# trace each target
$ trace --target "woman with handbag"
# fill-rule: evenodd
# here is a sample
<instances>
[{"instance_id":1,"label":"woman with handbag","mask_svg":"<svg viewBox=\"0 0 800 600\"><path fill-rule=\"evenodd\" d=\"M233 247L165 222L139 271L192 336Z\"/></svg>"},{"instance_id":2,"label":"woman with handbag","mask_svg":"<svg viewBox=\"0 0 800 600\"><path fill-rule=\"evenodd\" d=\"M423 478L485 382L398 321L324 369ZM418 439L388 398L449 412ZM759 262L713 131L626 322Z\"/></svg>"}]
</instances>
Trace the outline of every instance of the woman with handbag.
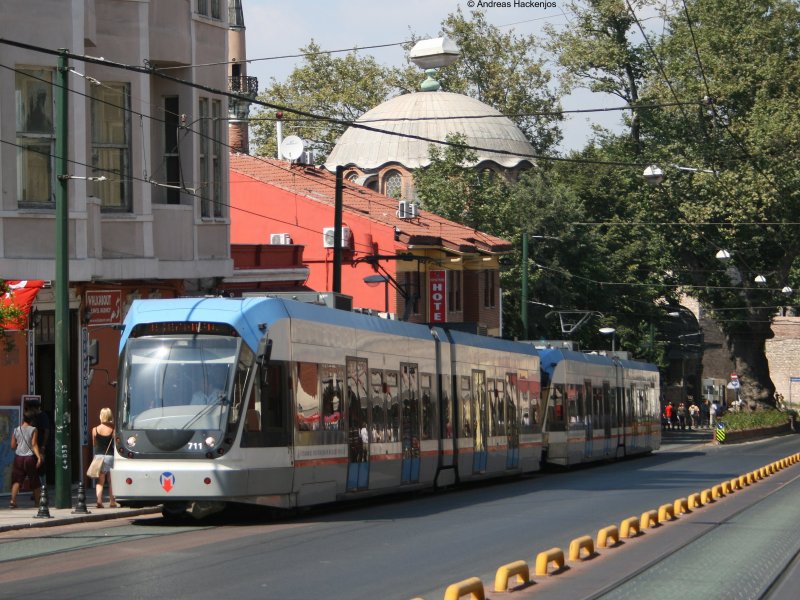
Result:
<instances>
[{"instance_id":1,"label":"woman with handbag","mask_svg":"<svg viewBox=\"0 0 800 600\"><path fill-rule=\"evenodd\" d=\"M37 429L32 424L34 417L33 411L27 410L23 416L23 424L15 429L11 441L11 448L15 450L15 455L12 472L12 478L11 499L9 505L12 509L17 507L17 495L25 479L27 478L33 491L35 505L39 503L41 490L41 483L37 471L44 461L38 445Z\"/></svg>"},{"instance_id":2,"label":"woman with handbag","mask_svg":"<svg viewBox=\"0 0 800 600\"><path fill-rule=\"evenodd\" d=\"M111 479L108 475L114 463L114 455L113 442L115 430L112 424L112 410L106 407L99 412L100 424L91 430L95 457L90 468L89 476L94 476L91 470L101 456L103 462L99 466L99 471L96 475L96 508L103 508L103 487L108 480L109 507L113 508L117 507L112 489Z\"/></svg>"}]
</instances>

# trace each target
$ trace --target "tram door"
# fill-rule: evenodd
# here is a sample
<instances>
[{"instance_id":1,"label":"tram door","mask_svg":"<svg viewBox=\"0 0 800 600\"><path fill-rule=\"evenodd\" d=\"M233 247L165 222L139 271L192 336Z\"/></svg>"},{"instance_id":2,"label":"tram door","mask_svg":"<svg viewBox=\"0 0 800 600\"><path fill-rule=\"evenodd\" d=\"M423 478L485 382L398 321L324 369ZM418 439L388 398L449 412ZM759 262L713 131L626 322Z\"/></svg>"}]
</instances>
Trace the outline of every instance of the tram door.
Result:
<instances>
[{"instance_id":1,"label":"tram door","mask_svg":"<svg viewBox=\"0 0 800 600\"><path fill-rule=\"evenodd\" d=\"M584 382L584 391L583 398L585 409L585 444L584 455L587 457L591 457L593 450L593 427L595 411L593 409L593 405L592 386L590 381L586 380Z\"/></svg>"},{"instance_id":2,"label":"tram door","mask_svg":"<svg viewBox=\"0 0 800 600\"><path fill-rule=\"evenodd\" d=\"M401 414L402 465L401 476L401 483L415 483L419 481L420 467L420 416L419 377L417 365L411 364L401 364L400 395L402 399Z\"/></svg>"},{"instance_id":3,"label":"tram door","mask_svg":"<svg viewBox=\"0 0 800 600\"><path fill-rule=\"evenodd\" d=\"M482 473L486 471L487 461L488 457L487 450L487 400L486 377L485 372L481 371L472 371L473 396L474 402L473 408L474 422L473 432L474 440L473 467L473 473Z\"/></svg>"},{"instance_id":4,"label":"tram door","mask_svg":"<svg viewBox=\"0 0 800 600\"><path fill-rule=\"evenodd\" d=\"M367 375L368 371L366 359L347 358L346 365L346 382L348 442L348 465L346 490L351 491L369 488L369 467L370 445L372 427L370 422L372 413L369 409L369 395Z\"/></svg>"}]
</instances>

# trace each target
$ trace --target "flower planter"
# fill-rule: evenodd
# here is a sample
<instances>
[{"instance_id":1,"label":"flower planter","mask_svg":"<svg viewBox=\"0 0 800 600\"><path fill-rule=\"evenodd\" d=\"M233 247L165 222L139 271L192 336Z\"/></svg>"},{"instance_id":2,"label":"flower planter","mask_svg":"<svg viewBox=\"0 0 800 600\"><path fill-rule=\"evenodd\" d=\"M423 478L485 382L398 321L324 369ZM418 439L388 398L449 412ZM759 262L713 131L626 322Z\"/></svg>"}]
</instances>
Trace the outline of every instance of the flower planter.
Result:
<instances>
[{"instance_id":1,"label":"flower planter","mask_svg":"<svg viewBox=\"0 0 800 600\"><path fill-rule=\"evenodd\" d=\"M724 444L733 444L793 433L795 433L788 421L787 423L770 427L757 428L742 430L725 430L726 436ZM712 440L716 441L715 436Z\"/></svg>"}]
</instances>

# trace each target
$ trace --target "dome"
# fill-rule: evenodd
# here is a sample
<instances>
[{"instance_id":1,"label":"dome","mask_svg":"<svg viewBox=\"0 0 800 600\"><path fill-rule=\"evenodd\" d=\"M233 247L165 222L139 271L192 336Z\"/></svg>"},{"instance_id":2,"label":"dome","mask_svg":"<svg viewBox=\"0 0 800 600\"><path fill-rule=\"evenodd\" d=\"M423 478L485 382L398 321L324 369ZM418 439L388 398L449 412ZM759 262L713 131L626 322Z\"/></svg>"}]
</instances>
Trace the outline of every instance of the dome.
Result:
<instances>
[{"instance_id":1,"label":"dome","mask_svg":"<svg viewBox=\"0 0 800 600\"><path fill-rule=\"evenodd\" d=\"M468 145L485 149L476 151L478 162L491 161L506 168L513 168L524 162L533 164L534 149L517 126L509 119L493 108L469 96L438 91L403 94L383 103L358 118L356 122L373 128L436 140L446 140L447 136L454 133L464 134ZM398 163L410 170L429 165L429 141L381 133L350 126L343 134L328 157L324 167L333 171L338 166L353 165L367 171L377 169L389 163Z\"/></svg>"}]
</instances>

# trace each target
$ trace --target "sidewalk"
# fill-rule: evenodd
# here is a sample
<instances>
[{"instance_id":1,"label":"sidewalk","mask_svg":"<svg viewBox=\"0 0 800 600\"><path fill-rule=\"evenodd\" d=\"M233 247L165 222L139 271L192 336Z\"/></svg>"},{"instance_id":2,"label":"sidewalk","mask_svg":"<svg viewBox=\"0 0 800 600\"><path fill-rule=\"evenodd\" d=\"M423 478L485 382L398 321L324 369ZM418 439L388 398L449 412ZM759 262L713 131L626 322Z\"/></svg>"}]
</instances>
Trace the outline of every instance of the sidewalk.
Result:
<instances>
[{"instance_id":1,"label":"sidewalk","mask_svg":"<svg viewBox=\"0 0 800 600\"><path fill-rule=\"evenodd\" d=\"M77 495L77 487L73 487L71 507L61 509L52 507L54 503L51 499L45 512L38 505L34 505L29 492L20 492L17 498L18 507L13 509L9 508L10 495L0 496L0 532L37 527L47 527L67 524L100 521L118 518L124 518L147 514L160 513L161 507L157 506L142 508L109 508L107 501L103 509L95 507L94 494L92 489L86 499L86 512L75 513L75 508L78 504ZM53 486L48 486L48 499L55 498L55 490ZM39 516L41 512L45 516Z\"/></svg>"}]
</instances>

